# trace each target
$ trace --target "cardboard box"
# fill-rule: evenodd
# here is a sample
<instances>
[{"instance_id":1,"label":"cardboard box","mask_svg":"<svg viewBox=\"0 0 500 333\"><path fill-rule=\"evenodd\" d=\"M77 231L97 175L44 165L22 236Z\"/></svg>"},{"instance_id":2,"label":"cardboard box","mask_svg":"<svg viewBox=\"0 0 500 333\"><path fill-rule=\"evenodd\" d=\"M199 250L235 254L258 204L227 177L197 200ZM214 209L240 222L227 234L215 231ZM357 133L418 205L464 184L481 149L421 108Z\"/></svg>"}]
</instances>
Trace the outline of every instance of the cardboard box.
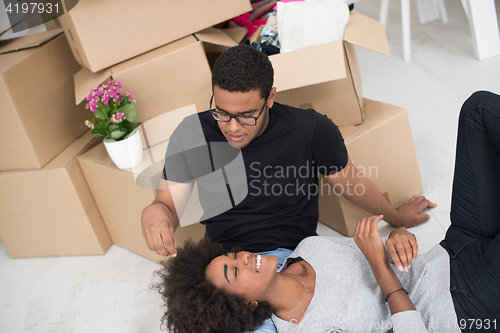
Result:
<instances>
[{"instance_id":1,"label":"cardboard box","mask_svg":"<svg viewBox=\"0 0 500 333\"><path fill-rule=\"evenodd\" d=\"M237 45L233 39L219 29L209 28L129 60L96 73L92 73L84 68L75 75L75 98L77 104L82 102L94 86L102 83L111 78L122 82L124 91L131 93L136 101L139 114L137 121L144 122L164 113L169 110L180 108L186 105L195 104L198 110L207 110L212 92L211 85L211 73L206 54L211 54L213 58L230 47Z\"/></svg>"},{"instance_id":2,"label":"cardboard box","mask_svg":"<svg viewBox=\"0 0 500 333\"><path fill-rule=\"evenodd\" d=\"M78 157L79 162L89 185L114 243L133 252L155 261L161 261L162 257L149 250L142 235L141 224L141 214L143 209L154 201L160 180L163 161L170 136L177 126L186 116L197 112L196 107L193 105L167 112L143 124L140 128L143 139L144 157L141 164L131 169L121 170L114 165L107 153L103 144L99 145ZM174 234L176 246L181 246L189 237L196 241L204 237L205 233L205 226L199 223L183 226L186 223L181 223ZM196 200L190 200L181 219L191 221L199 221L203 213L202 207L196 204ZM196 187L190 197L197 198Z\"/></svg>"},{"instance_id":3,"label":"cardboard box","mask_svg":"<svg viewBox=\"0 0 500 333\"><path fill-rule=\"evenodd\" d=\"M75 58L83 66L94 72L98 71L196 32L252 10L250 0L213 0L209 1L187 0L172 0L168 1L146 0L139 2L132 0L80 0L76 6L67 13L60 17L60 21L66 33Z\"/></svg>"},{"instance_id":4,"label":"cardboard box","mask_svg":"<svg viewBox=\"0 0 500 333\"><path fill-rule=\"evenodd\" d=\"M0 170L40 169L88 129L83 123L90 113L81 106L75 106L73 95L74 88L73 75L82 68L73 58L65 37L61 35L62 30L37 34L0 42L0 105L3 127L0 133Z\"/></svg>"},{"instance_id":5,"label":"cardboard box","mask_svg":"<svg viewBox=\"0 0 500 333\"><path fill-rule=\"evenodd\" d=\"M0 235L9 253L12 258L58 256L91 255L105 253L111 244L111 239L87 184L76 158L78 154L92 146L96 141L88 131L69 146L41 170L9 172L0 172Z\"/></svg>"},{"instance_id":6,"label":"cardboard box","mask_svg":"<svg viewBox=\"0 0 500 333\"><path fill-rule=\"evenodd\" d=\"M380 53L389 56L389 48L384 25L374 20L356 12L351 12L349 22L345 28L344 40L310 47L286 53L269 56L275 71L275 85L277 89L276 102L302 108L312 108L328 116L339 126L359 124L363 122L363 97L361 76L355 52L354 44Z\"/></svg>"},{"instance_id":7,"label":"cardboard box","mask_svg":"<svg viewBox=\"0 0 500 333\"><path fill-rule=\"evenodd\" d=\"M78 158L79 162L111 236L113 243L142 256L158 262L164 258L149 250L143 237L141 226L141 214L143 209L153 202L156 195L156 190L139 187L136 183L131 169L121 170L114 166L102 143ZM179 226L174 234L176 246L181 246L189 237L196 241L204 237L205 233L205 226L199 223L183 227ZM165 155L166 144L157 150L161 155ZM145 150L145 160L149 152Z\"/></svg>"},{"instance_id":8,"label":"cardboard box","mask_svg":"<svg viewBox=\"0 0 500 333\"><path fill-rule=\"evenodd\" d=\"M412 196L421 194L423 190L419 169L407 113L404 109L391 105L365 99L365 120L363 124L358 126L348 126L340 128L353 164L380 189L393 208L397 208ZM373 215L352 204L343 197L335 195L324 179L320 176L319 220L330 227L347 236L353 236L356 223L363 218ZM351 187L351 192L357 190ZM359 194L363 189L358 189Z\"/></svg>"}]
</instances>

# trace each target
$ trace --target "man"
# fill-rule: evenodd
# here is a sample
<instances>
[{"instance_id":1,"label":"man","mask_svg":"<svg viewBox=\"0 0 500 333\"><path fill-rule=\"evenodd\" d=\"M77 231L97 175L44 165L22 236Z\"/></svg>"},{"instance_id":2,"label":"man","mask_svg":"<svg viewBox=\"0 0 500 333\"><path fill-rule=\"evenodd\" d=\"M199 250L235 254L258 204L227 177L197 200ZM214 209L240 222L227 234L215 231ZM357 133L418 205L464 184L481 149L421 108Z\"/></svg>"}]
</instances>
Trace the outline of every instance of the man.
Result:
<instances>
[{"instance_id":1,"label":"man","mask_svg":"<svg viewBox=\"0 0 500 333\"><path fill-rule=\"evenodd\" d=\"M203 222L206 226L208 236L228 248L235 246L254 252L270 251L280 248L291 250L305 237L316 234L318 215L318 191L304 191L318 182L317 171L325 175L328 183L337 189L342 188L344 197L360 207L376 215L384 215L384 220L394 226L410 227L429 219L429 215L419 215L422 209L436 206L423 197L413 197L397 210L393 209L376 186L359 172L349 159L342 137L336 125L329 119L313 110L302 110L275 103L276 89L273 85L273 68L266 55L250 46L240 45L228 50L221 55L214 66L212 77L213 94L209 110L195 115L201 124L202 134L207 143L224 142L241 151L247 179L248 193L244 199L227 211L209 216ZM172 195L168 185L159 191L154 202L143 210L142 217L143 235L149 248L158 254L165 256L176 256L174 233L179 224L178 214L183 208L177 197L189 197L192 186L180 186L182 195ZM164 181L177 181L175 173L193 172L184 155L182 163L165 161ZM171 137L167 152L179 153L182 139L190 135L178 128ZM356 186L364 188L363 195L356 195L352 189ZM300 168L307 169L306 174L297 172ZM185 129L189 126L184 123L179 126ZM225 174L227 189L231 190Z\"/></svg>"},{"instance_id":2,"label":"man","mask_svg":"<svg viewBox=\"0 0 500 333\"><path fill-rule=\"evenodd\" d=\"M206 141L225 141L242 151L248 180L249 192L245 200L232 209L205 221L208 235L229 247L238 246L251 251L273 250L282 247L294 249L289 245L315 233L318 215L317 194L303 192L300 184L296 184L297 172L272 179L272 173L276 174L277 166L284 170L314 165L322 173L328 172L326 180L337 189L341 186L346 190L341 192L350 201L373 214L384 215L384 220L392 225L409 227L429 219L429 215L418 215L424 208L436 206L423 197L414 197L397 210L393 209L375 185L361 174L350 161L341 135L336 125L326 117L311 110L305 111L274 103L276 89L273 85L273 68L266 55L250 46L240 45L230 49L220 56L214 67L212 77L214 112L207 111L198 114ZM154 202L144 209L142 216L143 235L149 248L160 255L168 256L176 254L173 234L179 223L178 212L168 185L165 189L160 189ZM278 237L275 233L285 231L292 219L299 235L288 234ZM318 183L312 168L306 177L299 177L302 183ZM281 185L281 195L275 196L270 192L271 182ZM364 195L357 195L347 189L359 184L364 190ZM272 235L273 240L268 242L270 247L263 247L257 244L267 243L262 230ZM274 166L274 171L264 170L268 166ZM287 191L291 187L286 187L290 182L295 190ZM237 231L239 227L245 229L244 234ZM245 219L242 224L232 219ZM347 168L346 172L338 172Z\"/></svg>"}]
</instances>

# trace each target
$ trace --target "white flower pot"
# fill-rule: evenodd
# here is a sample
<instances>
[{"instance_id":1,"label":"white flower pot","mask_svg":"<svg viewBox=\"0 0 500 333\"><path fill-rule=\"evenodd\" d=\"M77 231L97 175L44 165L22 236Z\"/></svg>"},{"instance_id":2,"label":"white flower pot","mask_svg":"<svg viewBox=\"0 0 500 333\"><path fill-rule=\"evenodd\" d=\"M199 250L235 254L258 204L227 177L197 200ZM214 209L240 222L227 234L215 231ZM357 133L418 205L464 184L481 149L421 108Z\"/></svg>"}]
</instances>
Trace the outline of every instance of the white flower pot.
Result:
<instances>
[{"instance_id":1,"label":"white flower pot","mask_svg":"<svg viewBox=\"0 0 500 333\"><path fill-rule=\"evenodd\" d=\"M131 168L141 163L143 156L143 150L141 136L140 131L136 129L136 132L132 135L126 139L120 141L114 142L108 142L104 141L104 145L109 155L115 164L119 169L126 169Z\"/></svg>"}]
</instances>

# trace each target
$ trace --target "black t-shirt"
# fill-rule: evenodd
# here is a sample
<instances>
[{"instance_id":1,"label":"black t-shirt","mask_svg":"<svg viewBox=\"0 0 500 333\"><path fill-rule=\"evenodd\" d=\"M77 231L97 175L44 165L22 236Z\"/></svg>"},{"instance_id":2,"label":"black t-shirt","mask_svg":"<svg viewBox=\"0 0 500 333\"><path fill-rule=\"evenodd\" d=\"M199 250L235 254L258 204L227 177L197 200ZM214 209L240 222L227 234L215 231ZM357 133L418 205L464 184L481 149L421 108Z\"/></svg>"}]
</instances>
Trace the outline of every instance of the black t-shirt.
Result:
<instances>
[{"instance_id":1,"label":"black t-shirt","mask_svg":"<svg viewBox=\"0 0 500 333\"><path fill-rule=\"evenodd\" d=\"M208 111L185 118L171 136L166 153L164 174L162 178L178 182L196 181L204 213L201 223L206 224L206 233L212 241L220 242L228 249L235 247L254 252L260 252L281 248L294 249L302 239L316 234L318 215L318 194L322 189L318 184L317 173L331 175L343 169L348 162L348 154L341 134L336 125L327 117L311 109L305 110L275 103L270 110L269 124L265 132L240 150L229 146L216 121Z\"/></svg>"}]
</instances>

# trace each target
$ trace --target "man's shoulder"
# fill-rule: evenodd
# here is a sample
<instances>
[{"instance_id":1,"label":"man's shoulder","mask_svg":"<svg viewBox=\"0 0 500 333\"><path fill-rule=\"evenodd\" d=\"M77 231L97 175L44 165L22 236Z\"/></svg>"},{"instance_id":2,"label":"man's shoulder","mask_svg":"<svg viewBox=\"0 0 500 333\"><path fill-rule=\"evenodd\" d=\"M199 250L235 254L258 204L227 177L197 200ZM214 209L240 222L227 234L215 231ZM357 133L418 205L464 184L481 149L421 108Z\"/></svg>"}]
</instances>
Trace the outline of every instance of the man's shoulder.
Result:
<instances>
[{"instance_id":1,"label":"man's shoulder","mask_svg":"<svg viewBox=\"0 0 500 333\"><path fill-rule=\"evenodd\" d=\"M300 115L304 113L318 113L317 111L311 108L300 108L285 104L282 104L278 102L274 102L272 109L277 111L284 112L292 112L295 114Z\"/></svg>"},{"instance_id":2,"label":"man's shoulder","mask_svg":"<svg viewBox=\"0 0 500 333\"><path fill-rule=\"evenodd\" d=\"M217 141L218 135L217 127L213 125L214 119L208 111L205 111L196 113L186 116L178 125L172 134L169 141L172 142L187 144L188 146L195 145L203 145L210 141Z\"/></svg>"},{"instance_id":3,"label":"man's shoulder","mask_svg":"<svg viewBox=\"0 0 500 333\"><path fill-rule=\"evenodd\" d=\"M293 121L304 122L304 121L313 123L319 121L332 121L325 115L320 113L314 109L310 108L299 108L275 102L272 108L278 116L284 118L289 119Z\"/></svg>"}]
</instances>

